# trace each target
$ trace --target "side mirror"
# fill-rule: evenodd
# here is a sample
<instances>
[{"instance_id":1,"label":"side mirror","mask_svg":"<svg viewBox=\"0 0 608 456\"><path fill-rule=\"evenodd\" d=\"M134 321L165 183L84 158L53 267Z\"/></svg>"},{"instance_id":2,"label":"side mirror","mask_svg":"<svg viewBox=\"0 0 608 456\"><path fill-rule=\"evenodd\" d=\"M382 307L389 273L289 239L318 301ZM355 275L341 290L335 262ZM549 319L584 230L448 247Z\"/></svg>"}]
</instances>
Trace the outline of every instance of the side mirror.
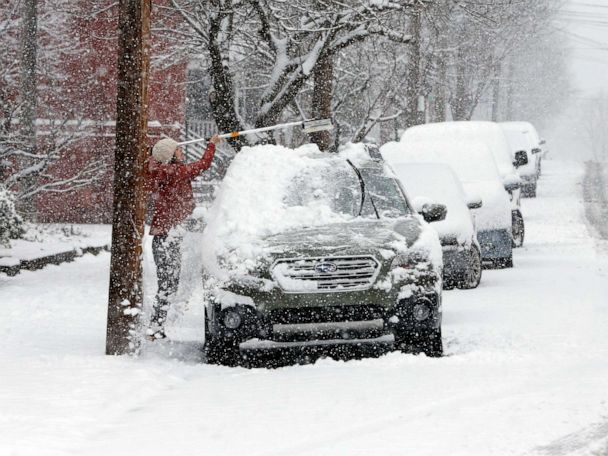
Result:
<instances>
[{"instance_id":1,"label":"side mirror","mask_svg":"<svg viewBox=\"0 0 608 456\"><path fill-rule=\"evenodd\" d=\"M541 138L539 143L541 146L546 144L546 140L543 138Z\"/></svg>"},{"instance_id":2,"label":"side mirror","mask_svg":"<svg viewBox=\"0 0 608 456\"><path fill-rule=\"evenodd\" d=\"M468 198L467 203L467 207L470 209L478 209L482 207L483 205L482 199L478 196L474 196L476 197L472 197Z\"/></svg>"},{"instance_id":3,"label":"side mirror","mask_svg":"<svg viewBox=\"0 0 608 456\"><path fill-rule=\"evenodd\" d=\"M430 223L444 220L447 214L447 207L442 204L424 204L420 213L426 222Z\"/></svg>"},{"instance_id":4,"label":"side mirror","mask_svg":"<svg viewBox=\"0 0 608 456\"><path fill-rule=\"evenodd\" d=\"M526 151L523 150L515 152L513 164L516 168L523 166L528 164L528 159Z\"/></svg>"},{"instance_id":5,"label":"side mirror","mask_svg":"<svg viewBox=\"0 0 608 456\"><path fill-rule=\"evenodd\" d=\"M542 151L542 149L538 148L533 148L531 152L533 153L531 154L540 154Z\"/></svg>"}]
</instances>

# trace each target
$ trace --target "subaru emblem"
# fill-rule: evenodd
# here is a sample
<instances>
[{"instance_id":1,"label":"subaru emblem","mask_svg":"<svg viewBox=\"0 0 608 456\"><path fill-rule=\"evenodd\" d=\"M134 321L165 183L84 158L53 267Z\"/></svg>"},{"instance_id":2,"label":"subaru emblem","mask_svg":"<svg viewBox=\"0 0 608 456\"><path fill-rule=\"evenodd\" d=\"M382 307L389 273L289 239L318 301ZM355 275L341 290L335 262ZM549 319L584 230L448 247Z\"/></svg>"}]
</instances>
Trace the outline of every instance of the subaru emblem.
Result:
<instances>
[{"instance_id":1,"label":"subaru emblem","mask_svg":"<svg viewBox=\"0 0 608 456\"><path fill-rule=\"evenodd\" d=\"M315 267L315 271L321 273L331 273L336 272L338 268L336 264L327 262L323 262L325 263L318 263Z\"/></svg>"}]
</instances>

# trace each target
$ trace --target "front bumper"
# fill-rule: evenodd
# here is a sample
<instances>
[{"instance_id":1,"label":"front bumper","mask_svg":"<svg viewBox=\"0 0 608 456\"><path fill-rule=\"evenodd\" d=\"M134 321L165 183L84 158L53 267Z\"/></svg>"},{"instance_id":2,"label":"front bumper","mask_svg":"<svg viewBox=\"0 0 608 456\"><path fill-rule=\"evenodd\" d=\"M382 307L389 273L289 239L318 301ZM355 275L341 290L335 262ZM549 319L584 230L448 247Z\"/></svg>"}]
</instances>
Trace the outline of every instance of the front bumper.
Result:
<instances>
[{"instance_id":1,"label":"front bumper","mask_svg":"<svg viewBox=\"0 0 608 456\"><path fill-rule=\"evenodd\" d=\"M443 274L444 281L449 280L459 280L465 277L469 268L469 251L461 246L456 245L442 246L443 254L443 261L444 265Z\"/></svg>"},{"instance_id":2,"label":"front bumper","mask_svg":"<svg viewBox=\"0 0 608 456\"><path fill-rule=\"evenodd\" d=\"M343 341L365 339L374 339L392 334L397 325L401 328L406 327L414 332L423 329L435 329L440 327L442 315L441 302L441 293L433 292L416 293L407 298L397 299L390 307L369 303L342 305L342 293L332 293L332 301L318 301L324 305L311 306L262 308L249 304L240 304L222 309L219 303L211 302L208 307L208 330L213 337L235 340L240 343L253 339L267 340L278 342L304 342L320 340L334 340ZM238 312L241 322L238 328L228 328L223 321L228 312ZM422 306L427 308L429 314L424 319L420 319Z\"/></svg>"},{"instance_id":3,"label":"front bumper","mask_svg":"<svg viewBox=\"0 0 608 456\"><path fill-rule=\"evenodd\" d=\"M477 236L481 249L482 260L489 261L508 258L512 256L512 234L510 229L500 229L498 230L485 230L477 232Z\"/></svg>"}]
</instances>

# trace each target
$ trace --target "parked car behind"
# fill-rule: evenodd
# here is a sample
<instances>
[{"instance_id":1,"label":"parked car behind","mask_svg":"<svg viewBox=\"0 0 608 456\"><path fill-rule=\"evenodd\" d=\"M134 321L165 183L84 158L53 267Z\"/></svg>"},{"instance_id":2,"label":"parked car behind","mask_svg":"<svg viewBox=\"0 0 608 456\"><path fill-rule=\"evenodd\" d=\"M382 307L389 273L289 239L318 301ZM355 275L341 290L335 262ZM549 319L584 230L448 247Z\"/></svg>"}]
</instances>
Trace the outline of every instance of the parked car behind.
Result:
<instances>
[{"instance_id":1,"label":"parked car behind","mask_svg":"<svg viewBox=\"0 0 608 456\"><path fill-rule=\"evenodd\" d=\"M414 210L393 174L383 161L372 161L362 144L349 146L339 154L321 154L315 146L307 146L294 150L269 145L243 149L233 161L222 183L208 217L209 223L203 235L204 263L204 290L208 290L205 320L205 353L210 362L235 363L243 344L252 349L260 342L265 347L281 347L284 342L336 343L392 342L397 349L438 356L442 353L441 328L442 253L437 233ZM445 218L445 206L434 205L424 208L428 223Z\"/></svg>"},{"instance_id":2,"label":"parked car behind","mask_svg":"<svg viewBox=\"0 0 608 456\"><path fill-rule=\"evenodd\" d=\"M421 162L426 163L441 163L449 165L460 179L467 194L472 200L481 199L483 203L482 207L473 211L477 229L477 236L481 248L482 260L497 267L512 267L513 263L512 248L511 203L498 174L495 162L486 145L479 141L433 141L407 142L401 141L388 143L381 147L382 156L393 166L403 163Z\"/></svg>"},{"instance_id":3,"label":"parked car behind","mask_svg":"<svg viewBox=\"0 0 608 456\"><path fill-rule=\"evenodd\" d=\"M432 227L438 232L443 252L443 268L444 288L451 288L455 286L462 289L470 289L475 288L479 285L482 274L482 266L481 251L477 238L475 223L470 210L482 207L482 202L480 198L468 201L462 184L454 172L448 165L437 163L399 163L392 166L414 206L417 211L422 210L423 205L439 201L447 206L447 214L444 220L433 223Z\"/></svg>"},{"instance_id":4,"label":"parked car behind","mask_svg":"<svg viewBox=\"0 0 608 456\"><path fill-rule=\"evenodd\" d=\"M518 129L525 132L531 145L531 152L535 160L533 160L536 171L537 178L540 177L542 170L542 160L548 152L545 140L541 138L534 125L529 122L518 121L520 122L507 122L500 125L506 125L510 128L514 129Z\"/></svg>"},{"instance_id":5,"label":"parked car behind","mask_svg":"<svg viewBox=\"0 0 608 456\"><path fill-rule=\"evenodd\" d=\"M448 141L479 141L484 142L494 158L498 172L505 189L509 193L512 206L512 229L513 247L519 247L523 245L525 234L524 218L521 211L520 200L520 189L522 182L516 168L527 164L526 152L518 154L513 160L507 139L502 129L496 122L470 121L468 122L446 122L421 125L410 128L403 133L401 140L403 142L443 140Z\"/></svg>"},{"instance_id":6,"label":"parked car behind","mask_svg":"<svg viewBox=\"0 0 608 456\"><path fill-rule=\"evenodd\" d=\"M517 152L522 151L527 155L528 163L518 168L518 172L522 180L521 193L523 197L536 197L538 174L536 159L535 157L541 153L537 143L535 148L530 131L523 123L517 122L505 122L499 124L502 128L509 143L514 159Z\"/></svg>"}]
</instances>

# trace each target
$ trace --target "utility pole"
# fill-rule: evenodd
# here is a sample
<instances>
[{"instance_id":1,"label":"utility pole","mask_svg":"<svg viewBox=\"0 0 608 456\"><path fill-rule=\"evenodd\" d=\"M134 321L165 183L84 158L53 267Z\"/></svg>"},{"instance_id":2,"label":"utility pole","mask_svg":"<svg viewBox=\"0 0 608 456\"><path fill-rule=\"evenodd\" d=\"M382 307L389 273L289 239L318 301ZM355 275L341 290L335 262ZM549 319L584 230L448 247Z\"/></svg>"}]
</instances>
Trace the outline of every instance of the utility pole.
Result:
<instances>
[{"instance_id":1,"label":"utility pole","mask_svg":"<svg viewBox=\"0 0 608 456\"><path fill-rule=\"evenodd\" d=\"M114 174L113 222L106 346L106 355L132 354L137 351L136 327L143 300L141 256L142 252L141 242L143 238L145 202L143 169L147 153L146 148L150 39L150 24L151 0L119 0L119 40L116 139Z\"/></svg>"},{"instance_id":2,"label":"utility pole","mask_svg":"<svg viewBox=\"0 0 608 456\"><path fill-rule=\"evenodd\" d=\"M24 140L26 152L32 155L36 155L37 143L36 133L37 105L37 5L37 0L23 0L22 9L21 64L21 79L20 84L22 103L20 118L20 126L21 134ZM35 197L27 197L22 203L20 208L30 222L36 220L36 208ZM26 192L34 187L37 179L31 175L21 181L21 185ZM33 164L31 159L23 158L21 166L25 169Z\"/></svg>"}]
</instances>

